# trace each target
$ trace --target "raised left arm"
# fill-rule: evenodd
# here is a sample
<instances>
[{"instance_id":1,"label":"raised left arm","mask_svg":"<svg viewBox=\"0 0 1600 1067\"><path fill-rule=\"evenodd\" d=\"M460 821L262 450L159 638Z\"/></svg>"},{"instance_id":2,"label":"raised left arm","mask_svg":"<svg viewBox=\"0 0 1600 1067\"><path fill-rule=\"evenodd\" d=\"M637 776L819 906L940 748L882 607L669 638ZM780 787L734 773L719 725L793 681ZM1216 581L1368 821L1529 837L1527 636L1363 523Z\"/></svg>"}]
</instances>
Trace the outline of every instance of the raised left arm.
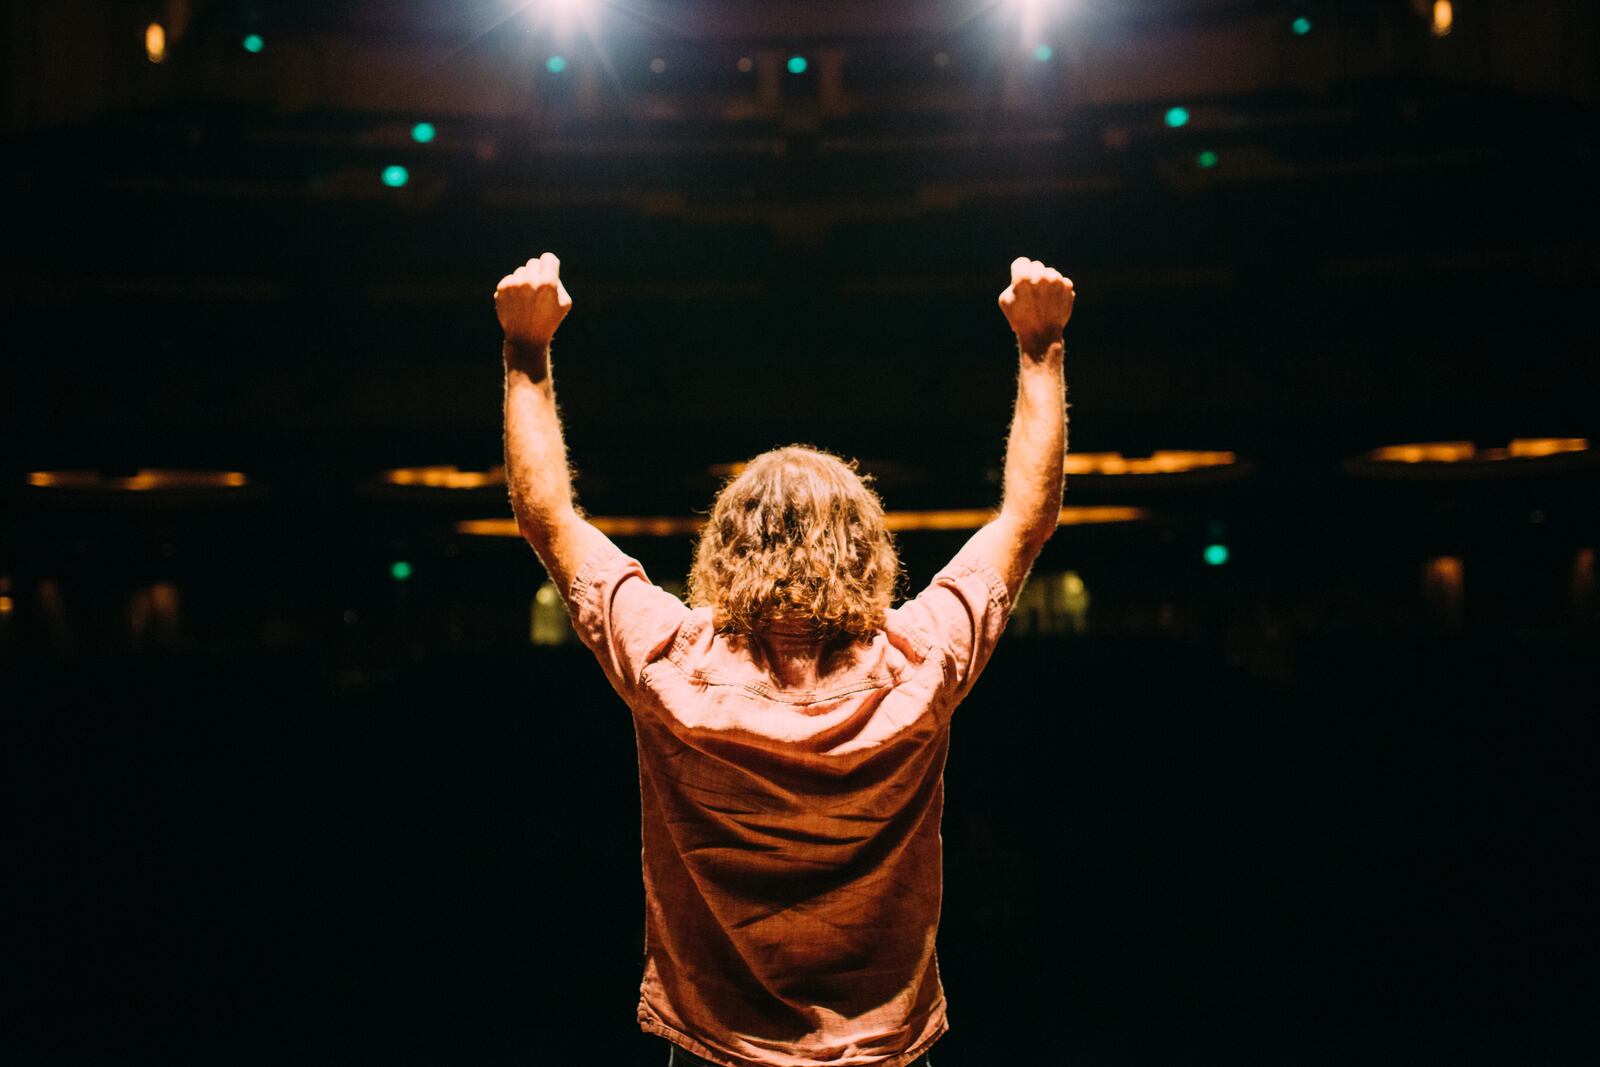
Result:
<instances>
[{"instance_id":1,"label":"raised left arm","mask_svg":"<svg viewBox=\"0 0 1600 1067\"><path fill-rule=\"evenodd\" d=\"M563 597L567 596L577 571L587 557L609 540L578 514L573 501L570 469L554 395L550 356L552 336L571 307L571 300L559 278L559 260L548 251L501 280L495 293L496 311L505 334L503 353L505 372L505 467L511 503L520 531L538 555Z\"/></svg>"}]
</instances>

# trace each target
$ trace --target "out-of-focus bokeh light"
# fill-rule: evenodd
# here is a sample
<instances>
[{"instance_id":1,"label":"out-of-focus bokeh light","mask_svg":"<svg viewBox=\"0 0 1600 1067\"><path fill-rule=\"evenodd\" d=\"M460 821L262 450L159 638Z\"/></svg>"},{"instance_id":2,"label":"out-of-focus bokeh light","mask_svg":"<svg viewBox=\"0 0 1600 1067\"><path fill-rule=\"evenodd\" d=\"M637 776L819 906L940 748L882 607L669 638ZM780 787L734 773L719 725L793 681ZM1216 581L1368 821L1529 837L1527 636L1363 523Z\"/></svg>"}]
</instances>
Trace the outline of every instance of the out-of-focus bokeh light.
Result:
<instances>
[{"instance_id":1,"label":"out-of-focus bokeh light","mask_svg":"<svg viewBox=\"0 0 1600 1067\"><path fill-rule=\"evenodd\" d=\"M1304 36L1309 34L1314 26L1308 17L1301 16L1294 19L1291 25L1292 32L1298 36Z\"/></svg>"},{"instance_id":2,"label":"out-of-focus bokeh light","mask_svg":"<svg viewBox=\"0 0 1600 1067\"><path fill-rule=\"evenodd\" d=\"M166 33L162 24L154 22L148 25L145 32L145 45L149 61L153 63L162 63L166 57Z\"/></svg>"},{"instance_id":3,"label":"out-of-focus bokeh light","mask_svg":"<svg viewBox=\"0 0 1600 1067\"><path fill-rule=\"evenodd\" d=\"M1048 44L1038 44L1033 51L1033 58L1038 62L1042 63L1050 61L1053 57L1053 48Z\"/></svg>"},{"instance_id":4,"label":"out-of-focus bokeh light","mask_svg":"<svg viewBox=\"0 0 1600 1067\"><path fill-rule=\"evenodd\" d=\"M471 490L506 485L503 467L497 466L484 471L469 470L465 471L453 465L436 465L421 467L397 468L383 472L381 480L391 485L432 489Z\"/></svg>"},{"instance_id":5,"label":"out-of-focus bokeh light","mask_svg":"<svg viewBox=\"0 0 1600 1067\"><path fill-rule=\"evenodd\" d=\"M558 74L562 73L567 67L567 60L560 54L550 56L547 60L545 65L547 70L551 73Z\"/></svg>"},{"instance_id":6,"label":"out-of-focus bokeh light","mask_svg":"<svg viewBox=\"0 0 1600 1067\"><path fill-rule=\"evenodd\" d=\"M1512 440L1505 448L1478 448L1470 441L1433 442L1386 446L1372 450L1366 457L1374 461L1412 464L1429 463L1493 462L1509 459L1527 459L1587 451L1589 446L1585 438L1532 438Z\"/></svg>"},{"instance_id":7,"label":"out-of-focus bokeh light","mask_svg":"<svg viewBox=\"0 0 1600 1067\"><path fill-rule=\"evenodd\" d=\"M436 127L432 123L426 122L419 122L412 127L411 136L415 142L425 144L434 141L437 135Z\"/></svg>"},{"instance_id":8,"label":"out-of-focus bokeh light","mask_svg":"<svg viewBox=\"0 0 1600 1067\"><path fill-rule=\"evenodd\" d=\"M797 75L805 73L808 68L808 62L805 56L796 54L789 57L786 64L787 69L789 73Z\"/></svg>"},{"instance_id":9,"label":"out-of-focus bokeh light","mask_svg":"<svg viewBox=\"0 0 1600 1067\"><path fill-rule=\"evenodd\" d=\"M1164 117L1166 125L1171 128L1181 128L1189 123L1191 116L1189 110L1182 106L1174 106L1167 110Z\"/></svg>"},{"instance_id":10,"label":"out-of-focus bokeh light","mask_svg":"<svg viewBox=\"0 0 1600 1067\"><path fill-rule=\"evenodd\" d=\"M264 49L264 38L258 34L252 33L245 36L242 41L242 47L248 52L255 54L261 53Z\"/></svg>"},{"instance_id":11,"label":"out-of-focus bokeh light","mask_svg":"<svg viewBox=\"0 0 1600 1067\"><path fill-rule=\"evenodd\" d=\"M383 184L391 188L401 188L409 182L409 171L402 165L389 165L382 171L382 178Z\"/></svg>"},{"instance_id":12,"label":"out-of-focus bokeh light","mask_svg":"<svg viewBox=\"0 0 1600 1067\"><path fill-rule=\"evenodd\" d=\"M590 516L587 521L608 536L644 537L683 537L697 534L705 522L704 517L650 516ZM994 518L996 513L988 508L928 511L889 511L884 514L885 526L893 532L971 530L982 527ZM1147 521L1150 517L1149 511L1141 507L1113 505L1087 505L1061 508L1057 525L1070 526ZM514 518L459 520L454 528L458 534L480 537L521 538L523 534Z\"/></svg>"},{"instance_id":13,"label":"out-of-focus bokeh light","mask_svg":"<svg viewBox=\"0 0 1600 1067\"><path fill-rule=\"evenodd\" d=\"M739 72L744 73L748 73L752 71L754 67L754 62L752 58L748 56L741 56L737 61L736 67Z\"/></svg>"},{"instance_id":14,"label":"out-of-focus bokeh light","mask_svg":"<svg viewBox=\"0 0 1600 1067\"><path fill-rule=\"evenodd\" d=\"M649 63L649 68L653 74L663 74L667 69L667 61L662 57L653 57Z\"/></svg>"},{"instance_id":15,"label":"out-of-focus bokeh light","mask_svg":"<svg viewBox=\"0 0 1600 1067\"><path fill-rule=\"evenodd\" d=\"M1219 160L1218 153L1213 150L1202 150L1197 156L1196 161L1198 166L1203 169L1211 169L1215 167Z\"/></svg>"},{"instance_id":16,"label":"out-of-focus bokeh light","mask_svg":"<svg viewBox=\"0 0 1600 1067\"><path fill-rule=\"evenodd\" d=\"M243 472L156 468L142 469L132 476L108 476L92 470L42 470L28 473L27 482L30 486L47 489L86 490L98 492L144 492L149 491L231 489L244 487L249 480Z\"/></svg>"},{"instance_id":17,"label":"out-of-focus bokeh light","mask_svg":"<svg viewBox=\"0 0 1600 1067\"><path fill-rule=\"evenodd\" d=\"M1129 475L1172 474L1233 465L1237 462L1237 455L1230 451L1157 450L1150 457L1128 459L1118 452L1068 453L1064 459L1064 472L1068 475Z\"/></svg>"},{"instance_id":18,"label":"out-of-focus bokeh light","mask_svg":"<svg viewBox=\"0 0 1600 1067\"><path fill-rule=\"evenodd\" d=\"M1430 29L1434 36L1441 38L1450 34L1453 28L1453 3L1449 0L1435 0L1432 10L1432 16Z\"/></svg>"},{"instance_id":19,"label":"out-of-focus bokeh light","mask_svg":"<svg viewBox=\"0 0 1600 1067\"><path fill-rule=\"evenodd\" d=\"M397 581L404 581L410 578L413 573L412 565L407 561L403 560L399 560L392 563L390 567L390 574L393 579Z\"/></svg>"},{"instance_id":20,"label":"out-of-focus bokeh light","mask_svg":"<svg viewBox=\"0 0 1600 1067\"><path fill-rule=\"evenodd\" d=\"M1206 546L1203 553L1206 564L1213 566L1221 566L1227 562L1230 554L1227 546L1219 543L1215 543Z\"/></svg>"}]
</instances>

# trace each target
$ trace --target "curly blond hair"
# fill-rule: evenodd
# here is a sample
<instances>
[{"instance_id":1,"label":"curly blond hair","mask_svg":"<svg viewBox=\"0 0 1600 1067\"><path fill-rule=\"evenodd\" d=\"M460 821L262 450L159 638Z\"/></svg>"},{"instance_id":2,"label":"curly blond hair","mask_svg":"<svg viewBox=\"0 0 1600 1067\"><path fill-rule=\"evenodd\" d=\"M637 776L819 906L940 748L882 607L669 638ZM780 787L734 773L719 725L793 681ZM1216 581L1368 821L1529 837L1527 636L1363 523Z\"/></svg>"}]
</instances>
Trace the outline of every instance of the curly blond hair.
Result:
<instances>
[{"instance_id":1,"label":"curly blond hair","mask_svg":"<svg viewBox=\"0 0 1600 1067\"><path fill-rule=\"evenodd\" d=\"M881 500L852 462L806 445L791 445L764 453L747 462L719 491L699 538L688 585L691 606L711 606L717 632L749 636L775 625L802 630L824 643L843 637L865 642L881 627L899 581L900 565L893 537L885 525Z\"/></svg>"}]
</instances>

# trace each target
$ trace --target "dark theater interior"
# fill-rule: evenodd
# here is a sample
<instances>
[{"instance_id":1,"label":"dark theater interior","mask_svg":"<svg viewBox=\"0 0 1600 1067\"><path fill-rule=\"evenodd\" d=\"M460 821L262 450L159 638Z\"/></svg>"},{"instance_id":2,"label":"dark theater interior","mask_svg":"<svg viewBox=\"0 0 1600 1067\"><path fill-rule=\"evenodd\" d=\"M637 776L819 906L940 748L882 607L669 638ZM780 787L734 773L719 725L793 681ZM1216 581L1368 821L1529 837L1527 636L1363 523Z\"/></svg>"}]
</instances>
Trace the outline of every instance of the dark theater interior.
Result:
<instances>
[{"instance_id":1,"label":"dark theater interior","mask_svg":"<svg viewBox=\"0 0 1600 1067\"><path fill-rule=\"evenodd\" d=\"M1596 879L1600 498L1600 6L1582 0L18 0L0 8L0 346L0 1064L23 1067L668 1064L669 1044L635 1021L646 950L639 754L633 719L585 646L508 502L497 280L550 250L574 305L551 349L560 413L581 513L679 598L712 499L751 456L797 441L854 460L880 496L903 566L896 603L920 591L1000 505L1018 347L996 303L1018 255L1059 268L1077 287L1063 363L1070 415L1062 509L985 671L949 723L938 956L950 1027L929 1052L940 1067L1600 1065L1600 879Z\"/></svg>"}]
</instances>

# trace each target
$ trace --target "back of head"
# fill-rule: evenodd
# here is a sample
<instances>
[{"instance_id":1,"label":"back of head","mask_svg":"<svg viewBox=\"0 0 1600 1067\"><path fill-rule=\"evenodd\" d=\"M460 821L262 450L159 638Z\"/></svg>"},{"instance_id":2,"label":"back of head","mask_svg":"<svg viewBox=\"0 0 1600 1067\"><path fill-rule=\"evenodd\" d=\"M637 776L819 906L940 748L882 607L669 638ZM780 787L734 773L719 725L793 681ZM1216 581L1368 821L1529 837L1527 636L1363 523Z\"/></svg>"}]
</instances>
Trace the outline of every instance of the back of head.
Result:
<instances>
[{"instance_id":1,"label":"back of head","mask_svg":"<svg viewBox=\"0 0 1600 1067\"><path fill-rule=\"evenodd\" d=\"M883 624L899 575L899 561L891 535L885 525L881 501L852 464L808 446L792 445L756 456L720 490L699 540L688 586L692 605L713 607L715 629L725 634L752 635L775 626L802 630L823 642L844 636L865 641Z\"/></svg>"}]
</instances>

